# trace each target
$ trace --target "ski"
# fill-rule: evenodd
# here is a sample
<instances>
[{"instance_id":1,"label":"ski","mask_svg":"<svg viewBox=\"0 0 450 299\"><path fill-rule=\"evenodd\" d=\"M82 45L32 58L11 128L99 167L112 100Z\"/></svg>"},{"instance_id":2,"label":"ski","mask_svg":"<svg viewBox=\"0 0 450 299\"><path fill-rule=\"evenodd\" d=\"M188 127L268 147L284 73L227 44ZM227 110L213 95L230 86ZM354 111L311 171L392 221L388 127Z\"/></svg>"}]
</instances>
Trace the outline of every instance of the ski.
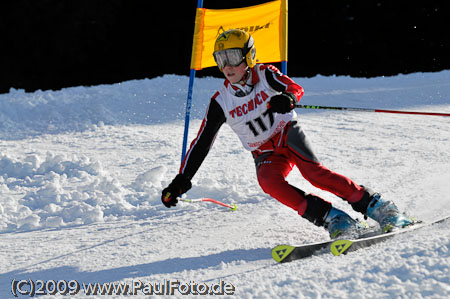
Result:
<instances>
[{"instance_id":1,"label":"ski","mask_svg":"<svg viewBox=\"0 0 450 299\"><path fill-rule=\"evenodd\" d=\"M409 227L394 232L384 233L376 233L372 232L364 235L361 238L345 240L346 239L332 240L295 246L285 244L276 246L271 250L272 257L276 262L283 263L310 257L319 254L329 252L336 256L344 254L362 248L368 247L374 244L379 243L396 235L413 231L421 228L440 223L450 218L450 215L431 222L422 223L418 223Z\"/></svg>"},{"instance_id":2,"label":"ski","mask_svg":"<svg viewBox=\"0 0 450 299\"><path fill-rule=\"evenodd\" d=\"M278 245L272 249L271 253L272 257L276 262L283 263L305 258L321 253L329 252L330 245L336 240L330 240L313 243L300 245L295 246L286 244ZM374 233L374 228L370 227L365 230L364 236L373 235Z\"/></svg>"},{"instance_id":3,"label":"ski","mask_svg":"<svg viewBox=\"0 0 450 299\"><path fill-rule=\"evenodd\" d=\"M328 241L320 242L302 245L296 246L289 245L283 244L285 245L279 245L273 248L271 253L273 259L277 262L282 263L300 259L312 256L318 253L322 250L326 249L335 241L330 240Z\"/></svg>"},{"instance_id":4,"label":"ski","mask_svg":"<svg viewBox=\"0 0 450 299\"><path fill-rule=\"evenodd\" d=\"M330 250L333 255L337 256L376 244L384 241L395 236L413 231L439 223L440 223L450 218L450 216L447 216L440 219L430 222L423 222L415 224L409 227L404 228L393 232L383 233L374 236L356 239L350 240L342 239L333 241L330 246Z\"/></svg>"}]
</instances>

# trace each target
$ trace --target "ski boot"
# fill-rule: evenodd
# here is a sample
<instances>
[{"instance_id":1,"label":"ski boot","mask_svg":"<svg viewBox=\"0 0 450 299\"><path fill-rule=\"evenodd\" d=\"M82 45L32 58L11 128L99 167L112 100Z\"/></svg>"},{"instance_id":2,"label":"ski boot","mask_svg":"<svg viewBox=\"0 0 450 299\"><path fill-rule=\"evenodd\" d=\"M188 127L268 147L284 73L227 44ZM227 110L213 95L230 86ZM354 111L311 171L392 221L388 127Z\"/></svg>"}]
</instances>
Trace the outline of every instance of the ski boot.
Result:
<instances>
[{"instance_id":1,"label":"ski boot","mask_svg":"<svg viewBox=\"0 0 450 299\"><path fill-rule=\"evenodd\" d=\"M329 232L331 240L339 237L353 238L357 238L366 227L364 224L352 218L348 214L341 210L331 207L328 213L324 219L324 226Z\"/></svg>"},{"instance_id":2,"label":"ski boot","mask_svg":"<svg viewBox=\"0 0 450 299\"><path fill-rule=\"evenodd\" d=\"M329 234L332 239L339 237L357 238L360 232L360 228L365 228L364 224L357 221L341 210L332 207L331 203L313 194L306 194L305 198L307 202L307 206L306 210L302 216L314 224L320 227L324 227L328 230Z\"/></svg>"},{"instance_id":3,"label":"ski boot","mask_svg":"<svg viewBox=\"0 0 450 299\"><path fill-rule=\"evenodd\" d=\"M415 223L413 219L400 212L395 204L391 201L387 201L382 198L380 194L376 193L371 196L371 200L367 208L366 215L379 223L380 227L383 232L389 232L394 230L397 228L402 228L406 227Z\"/></svg>"}]
</instances>

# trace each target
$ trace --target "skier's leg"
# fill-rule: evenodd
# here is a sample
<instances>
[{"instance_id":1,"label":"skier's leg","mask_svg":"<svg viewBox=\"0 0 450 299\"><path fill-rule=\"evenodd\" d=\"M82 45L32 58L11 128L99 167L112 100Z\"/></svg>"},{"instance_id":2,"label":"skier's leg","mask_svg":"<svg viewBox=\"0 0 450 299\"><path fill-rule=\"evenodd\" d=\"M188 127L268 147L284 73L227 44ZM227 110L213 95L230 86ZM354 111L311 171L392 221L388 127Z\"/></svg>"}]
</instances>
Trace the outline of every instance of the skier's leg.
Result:
<instances>
[{"instance_id":1,"label":"skier's leg","mask_svg":"<svg viewBox=\"0 0 450 299\"><path fill-rule=\"evenodd\" d=\"M273 153L270 155L263 156L257 159L257 173L258 181L263 191L287 206L297 211L303 217L316 225L325 227L329 232L331 239L344 234L354 234L360 225L346 213L333 207L330 203L315 195L311 194L306 194L301 190L289 184L285 179L291 170L292 166L284 155L277 155Z\"/></svg>"},{"instance_id":2,"label":"skier's leg","mask_svg":"<svg viewBox=\"0 0 450 299\"><path fill-rule=\"evenodd\" d=\"M272 152L269 154L265 154L259 157L255 160L258 181L263 191L287 206L297 211L301 215L303 214L306 208L306 204L303 192L298 192L300 190L290 185L285 179L293 167L285 157Z\"/></svg>"},{"instance_id":3,"label":"skier's leg","mask_svg":"<svg viewBox=\"0 0 450 299\"><path fill-rule=\"evenodd\" d=\"M301 127L298 123L294 121L290 124L286 142L291 158L295 162L303 177L309 181L314 186L318 188L332 193L351 203L358 201L363 197L365 190L351 179L330 170L319 162L312 149L312 147Z\"/></svg>"},{"instance_id":4,"label":"skier's leg","mask_svg":"<svg viewBox=\"0 0 450 299\"><path fill-rule=\"evenodd\" d=\"M297 211L299 215L303 216L312 222L318 225L323 225L323 219L331 207L330 203L317 196L308 195L303 191L289 184L285 179L292 169L293 166L284 155L283 155L272 152L271 153L262 155L255 159L256 168L258 181L263 191L287 206Z\"/></svg>"},{"instance_id":5,"label":"skier's leg","mask_svg":"<svg viewBox=\"0 0 450 299\"><path fill-rule=\"evenodd\" d=\"M414 222L411 218L399 212L397 206L391 201L387 201L378 193L376 193L369 189L358 185L350 179L344 176L330 170L321 164L314 154L311 146L303 131L298 123L294 121L290 126L287 135L286 143L293 160L296 164L302 174L310 183L316 187L330 192L344 199L350 203L354 210L362 213L378 222L383 231L388 231L395 227L404 227Z\"/></svg>"},{"instance_id":6,"label":"skier's leg","mask_svg":"<svg viewBox=\"0 0 450 299\"><path fill-rule=\"evenodd\" d=\"M309 181L314 186L320 189L327 191L336 195L351 203L358 201L363 197L365 189L358 185L352 180L342 175L332 171L320 163L312 163L297 156L296 163L303 177Z\"/></svg>"}]
</instances>

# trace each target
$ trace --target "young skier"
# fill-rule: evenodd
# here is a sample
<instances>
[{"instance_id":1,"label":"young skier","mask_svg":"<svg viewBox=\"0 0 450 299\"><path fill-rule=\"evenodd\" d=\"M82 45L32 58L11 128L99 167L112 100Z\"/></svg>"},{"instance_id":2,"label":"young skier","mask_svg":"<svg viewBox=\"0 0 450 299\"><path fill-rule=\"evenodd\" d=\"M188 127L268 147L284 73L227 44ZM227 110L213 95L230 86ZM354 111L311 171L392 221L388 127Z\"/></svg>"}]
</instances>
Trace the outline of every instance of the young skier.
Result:
<instances>
[{"instance_id":1,"label":"young skier","mask_svg":"<svg viewBox=\"0 0 450 299\"><path fill-rule=\"evenodd\" d=\"M216 40L213 55L217 65L226 78L223 85L212 97L197 136L193 141L182 163L179 173L162 193L162 203L169 208L177 204L177 198L191 188L191 181L208 153L222 124L226 122L239 137L245 149L251 151L255 162L258 181L263 191L294 210L300 215L316 225L326 227L332 239L343 235L355 235L362 225L343 211L333 207L331 203L314 194L309 194L289 184L285 179L295 164L304 178L314 186L332 193L347 201L353 209L377 221L385 232L395 227L402 227L412 224L412 220L401 213L393 202L383 199L381 195L357 184L350 179L330 170L320 163L313 151L310 143L300 125L294 106L303 95L303 88L273 66L256 63L256 52L252 36L242 30L232 29L222 33Z\"/></svg>"}]
</instances>

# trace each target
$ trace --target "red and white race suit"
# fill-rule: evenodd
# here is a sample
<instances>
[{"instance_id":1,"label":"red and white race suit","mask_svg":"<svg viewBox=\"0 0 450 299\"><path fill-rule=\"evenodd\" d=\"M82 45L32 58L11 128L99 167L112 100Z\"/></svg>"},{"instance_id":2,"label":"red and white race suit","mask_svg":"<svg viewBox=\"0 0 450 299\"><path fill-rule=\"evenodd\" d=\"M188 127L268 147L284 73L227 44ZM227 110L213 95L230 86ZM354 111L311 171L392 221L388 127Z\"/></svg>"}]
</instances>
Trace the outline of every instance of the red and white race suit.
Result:
<instances>
[{"instance_id":1,"label":"red and white race suit","mask_svg":"<svg viewBox=\"0 0 450 299\"><path fill-rule=\"evenodd\" d=\"M294 209L301 215L305 212L307 204L304 192L289 184L285 179L294 166L298 168L305 179L318 188L328 191L352 203L360 200L364 194L364 188L358 185L348 178L332 171L321 164L312 149L311 145L299 124L296 112L292 111L284 114L273 112L267 108L267 104L272 96L282 93L292 93L299 101L303 94L303 88L272 65L257 64L250 71L246 86L240 86L225 80L224 85L213 95L196 138L192 142L190 148L181 165L180 172L186 175L189 180L193 177L208 153L222 124L226 122L238 136L245 149L251 151L255 160L258 182L264 191L282 203Z\"/></svg>"}]
</instances>

